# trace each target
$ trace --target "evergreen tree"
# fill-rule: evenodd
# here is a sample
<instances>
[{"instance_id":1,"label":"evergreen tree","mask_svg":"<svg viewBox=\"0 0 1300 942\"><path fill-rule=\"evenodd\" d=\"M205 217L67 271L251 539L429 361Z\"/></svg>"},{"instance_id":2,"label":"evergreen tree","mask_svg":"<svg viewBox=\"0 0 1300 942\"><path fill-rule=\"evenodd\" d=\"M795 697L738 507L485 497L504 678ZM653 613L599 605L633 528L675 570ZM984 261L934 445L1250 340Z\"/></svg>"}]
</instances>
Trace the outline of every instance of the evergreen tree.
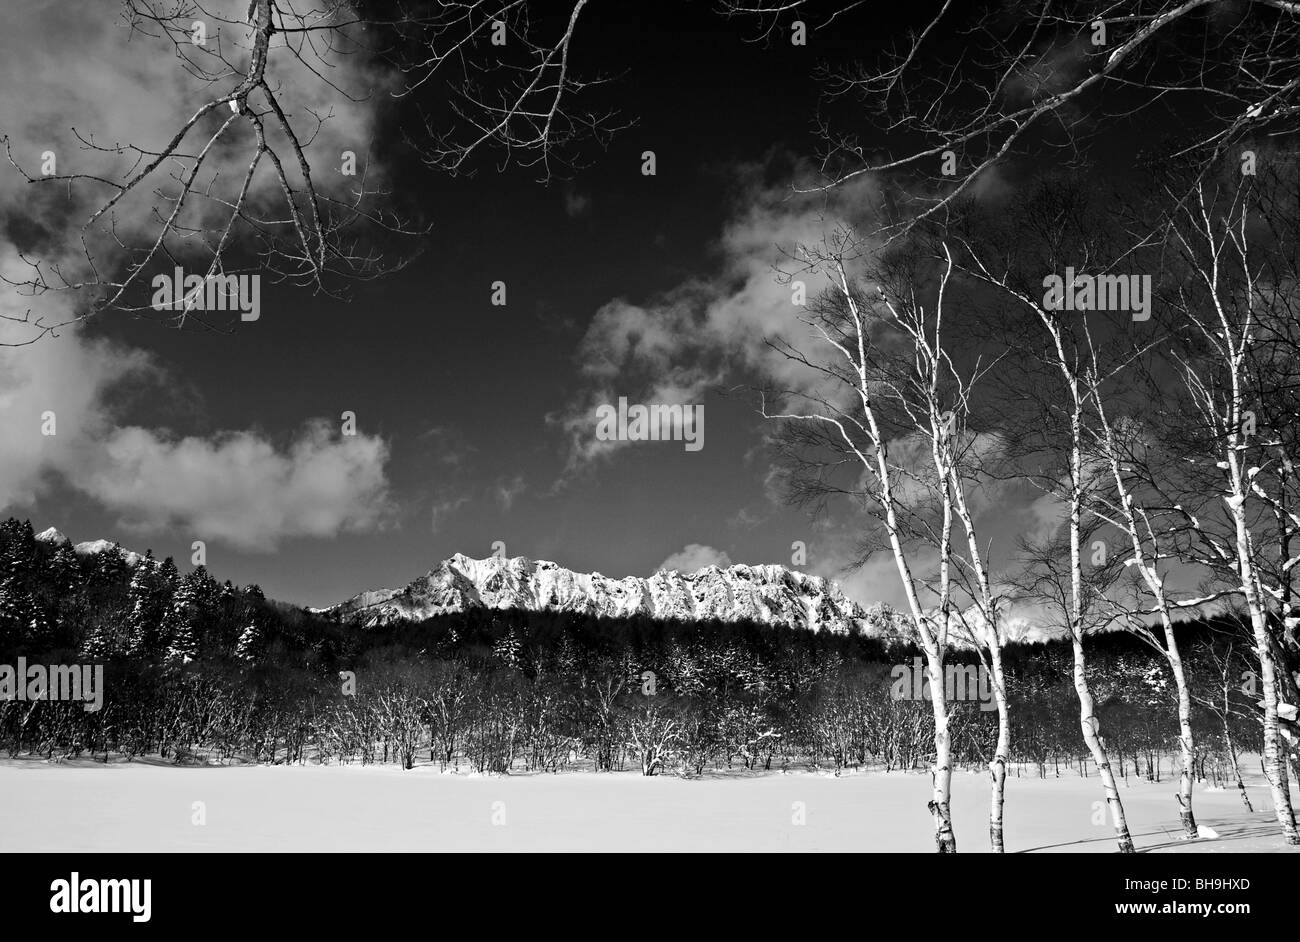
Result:
<instances>
[{"instance_id":1,"label":"evergreen tree","mask_svg":"<svg viewBox=\"0 0 1300 942\"><path fill-rule=\"evenodd\" d=\"M103 585L108 586L115 586L121 583L126 577L128 568L125 556L119 544L114 542L110 548L95 554L94 559L92 578Z\"/></svg>"},{"instance_id":2,"label":"evergreen tree","mask_svg":"<svg viewBox=\"0 0 1300 942\"><path fill-rule=\"evenodd\" d=\"M52 640L51 622L44 610L18 577L9 575L0 582L0 642L7 647L15 647L25 652L39 652L45 650Z\"/></svg>"},{"instance_id":3,"label":"evergreen tree","mask_svg":"<svg viewBox=\"0 0 1300 942\"><path fill-rule=\"evenodd\" d=\"M35 573L37 555L37 544L30 521L20 522L14 518L9 518L0 527L0 578L13 578L25 581Z\"/></svg>"},{"instance_id":4,"label":"evergreen tree","mask_svg":"<svg viewBox=\"0 0 1300 942\"><path fill-rule=\"evenodd\" d=\"M251 584L238 592L237 617L237 624L241 626L235 648L235 656L246 662L253 662L261 657L265 649L265 633L264 626L266 618L264 613L265 597L260 587L256 584Z\"/></svg>"},{"instance_id":5,"label":"evergreen tree","mask_svg":"<svg viewBox=\"0 0 1300 942\"><path fill-rule=\"evenodd\" d=\"M164 624L168 632L168 642L165 659L169 665L183 665L190 662L198 655L198 645L190 616L177 613L173 608Z\"/></svg>"},{"instance_id":6,"label":"evergreen tree","mask_svg":"<svg viewBox=\"0 0 1300 942\"><path fill-rule=\"evenodd\" d=\"M199 654L203 616L210 611L217 595L215 582L208 574L205 567L199 566L182 578L171 599L162 623L162 633L166 647L165 661L170 664L184 664L196 658Z\"/></svg>"},{"instance_id":7,"label":"evergreen tree","mask_svg":"<svg viewBox=\"0 0 1300 942\"><path fill-rule=\"evenodd\" d=\"M235 654L237 658L246 662L254 662L260 657L263 647L263 639L261 631L256 622L250 622L242 631L236 646Z\"/></svg>"},{"instance_id":8,"label":"evergreen tree","mask_svg":"<svg viewBox=\"0 0 1300 942\"><path fill-rule=\"evenodd\" d=\"M75 595L80 591L82 580L81 564L69 540L64 540L56 549L49 562L49 579L57 598L62 599Z\"/></svg>"},{"instance_id":9,"label":"evergreen tree","mask_svg":"<svg viewBox=\"0 0 1300 942\"><path fill-rule=\"evenodd\" d=\"M21 643L23 621L21 608L18 597L19 588L15 579L11 577L0 578L0 651L9 652L17 649Z\"/></svg>"},{"instance_id":10,"label":"evergreen tree","mask_svg":"<svg viewBox=\"0 0 1300 942\"><path fill-rule=\"evenodd\" d=\"M172 557L168 555L159 567L159 577L161 586L168 597L174 592L180 581L179 573Z\"/></svg>"},{"instance_id":11,"label":"evergreen tree","mask_svg":"<svg viewBox=\"0 0 1300 942\"><path fill-rule=\"evenodd\" d=\"M162 641L162 624L166 610L168 594L150 556L134 569L127 593L126 611L125 648L128 655L135 658L155 658L161 653Z\"/></svg>"},{"instance_id":12,"label":"evergreen tree","mask_svg":"<svg viewBox=\"0 0 1300 942\"><path fill-rule=\"evenodd\" d=\"M106 660L119 654L121 647L114 627L113 618L102 617L95 618L87 631L79 648L82 657L95 661Z\"/></svg>"}]
</instances>

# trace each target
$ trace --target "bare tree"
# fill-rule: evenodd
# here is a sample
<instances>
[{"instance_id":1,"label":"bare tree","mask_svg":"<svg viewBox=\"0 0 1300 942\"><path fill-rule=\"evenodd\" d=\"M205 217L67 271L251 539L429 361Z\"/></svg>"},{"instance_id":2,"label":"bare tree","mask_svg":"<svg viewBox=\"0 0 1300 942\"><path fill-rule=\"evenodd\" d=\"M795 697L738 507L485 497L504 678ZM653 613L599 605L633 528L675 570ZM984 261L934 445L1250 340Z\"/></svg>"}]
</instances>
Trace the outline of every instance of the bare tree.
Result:
<instances>
[{"instance_id":1,"label":"bare tree","mask_svg":"<svg viewBox=\"0 0 1300 942\"><path fill-rule=\"evenodd\" d=\"M683 734L681 723L661 707L657 699L637 696L641 700L631 707L623 724L629 749L639 758L643 776L654 776L663 770L676 753Z\"/></svg>"},{"instance_id":2,"label":"bare tree","mask_svg":"<svg viewBox=\"0 0 1300 942\"><path fill-rule=\"evenodd\" d=\"M871 298L860 283L858 269L871 248L849 225L837 226L819 247L804 246L798 251L808 272L826 277L831 287L809 305L808 313L799 319L810 328L819 350L810 353L778 338L771 346L816 377L812 386L782 391L781 398L791 411L762 410L766 417L787 423L786 453L794 463L795 498L813 501L835 493L857 500L879 524L903 585L913 629L925 656L934 724L931 812L940 854L957 851L951 816L952 745L944 670L953 610L952 535L955 518L952 484L955 473L954 444L940 384L953 367L940 343L944 293L952 267L942 270L935 304L928 311L915 294L895 300L879 285ZM924 542L937 551L936 579L925 579L915 553L918 532L926 534ZM848 466L856 475L847 488L825 475ZM918 463L909 453L908 434L929 456ZM918 489L936 498L937 508L919 498ZM928 466L930 488L921 482L921 467ZM934 607L922 603L923 594L936 600ZM903 337L904 347L890 349Z\"/></svg>"},{"instance_id":3,"label":"bare tree","mask_svg":"<svg viewBox=\"0 0 1300 942\"><path fill-rule=\"evenodd\" d=\"M1157 651L1166 661L1174 678L1177 695L1179 742L1182 765L1178 799L1185 835L1192 840L1199 836L1193 810L1194 765L1196 748L1191 716L1191 692L1174 625L1176 603L1167 581L1166 564L1176 557L1176 548L1160 505L1160 496L1141 489L1140 481L1157 477L1164 469L1149 467L1149 453L1136 422L1122 416L1125 421L1112 422L1103 393L1098 358L1094 347L1088 376L1092 387L1090 397L1095 414L1095 453L1109 471L1114 493L1098 486L1092 493L1091 513L1111 525L1126 540L1133 555L1124 561L1125 567L1135 570L1150 599L1160 627L1159 635L1152 630L1143 608L1125 610L1117 616L1122 625ZM1133 472L1138 463L1145 466L1142 473ZM1149 506L1147 498L1154 496L1155 507Z\"/></svg>"},{"instance_id":4,"label":"bare tree","mask_svg":"<svg viewBox=\"0 0 1300 942\"><path fill-rule=\"evenodd\" d=\"M1031 153L1050 154L1057 163L1085 162L1088 139L1101 127L1117 127L1169 109L1189 131L1182 149L1206 172L1245 141L1291 130L1300 107L1300 4L1289 0L1114 0L1101 4L1072 0L1023 0L997 5L967 5L948 0L931 0L931 14L877 64L846 63L821 68L825 102L820 112L822 187L835 187L864 174L904 176L903 194L915 205L893 223L898 233L929 217L940 219L1000 166ZM873 14L860 0L719 0L724 12L750 20L768 37L780 24L799 19L815 37L817 29L842 30Z\"/></svg>"},{"instance_id":5,"label":"bare tree","mask_svg":"<svg viewBox=\"0 0 1300 942\"><path fill-rule=\"evenodd\" d=\"M1250 620L1259 664L1264 733L1264 763L1284 839L1289 844L1300 844L1289 793L1279 714L1284 677L1279 677L1277 623L1266 587L1256 512L1262 503L1266 520L1275 509L1262 485L1255 484L1260 472L1250 374L1253 350L1259 335L1259 280L1252 250L1248 180L1221 192L1198 182L1195 199L1180 212L1169 236L1192 275L1175 303L1200 344L1199 355L1180 356L1183 383L1219 475L1217 493L1223 505L1200 515L1184 507L1185 528L1198 540L1197 561L1233 575ZM1296 521L1283 514L1282 534L1290 534ZM1219 528L1211 514L1228 524Z\"/></svg>"},{"instance_id":6,"label":"bare tree","mask_svg":"<svg viewBox=\"0 0 1300 942\"><path fill-rule=\"evenodd\" d=\"M1247 811L1253 813L1254 809L1244 783L1238 759L1238 749L1232 733L1232 718L1245 715L1239 704L1234 703L1233 693L1237 690L1244 662L1238 655L1232 639L1228 639L1224 644L1207 643L1200 650L1201 657L1211 670L1207 671L1213 684L1212 688L1205 693L1193 694L1198 703L1218 719L1222 727L1224 747L1237 790Z\"/></svg>"},{"instance_id":7,"label":"bare tree","mask_svg":"<svg viewBox=\"0 0 1300 942\"><path fill-rule=\"evenodd\" d=\"M76 248L22 255L28 274L5 279L23 296L70 296L51 313L40 306L0 312L1 317L24 328L10 345L29 344L103 311L118 310L179 325L198 320L235 286L231 279L246 271L316 293L342 297L350 284L396 270L409 260L409 248L389 259L383 240L423 234L431 227L410 221L370 172L371 143L335 130L340 110L409 99L420 120L402 133L429 167L451 173L470 172L476 154L491 149L547 178L574 158L571 145L587 134L602 139L613 130L612 115L583 113L570 106L574 96L602 78L580 79L571 66L570 48L587 0L570 0L566 18L539 20L522 0L397 2L374 7L349 0L332 0L302 8L287 0L122 0L122 18L132 41L169 46L177 61L177 80L196 91L193 110L159 141L120 141L117 129L74 129L87 168L54 173L27 165L8 136L2 138L10 163L30 185L65 194L65 213L84 215L66 240ZM183 268L187 279L162 300L150 280Z\"/></svg>"},{"instance_id":8,"label":"bare tree","mask_svg":"<svg viewBox=\"0 0 1300 942\"><path fill-rule=\"evenodd\" d=\"M924 488L941 507L942 526L936 531L923 515L908 515L912 528L940 554L939 586L931 588L939 598L939 615L976 647L990 676L998 714L998 735L990 763L990 841L993 852L1002 853L1005 785L1010 752L1010 716L1002 653L1005 642L1002 614L1004 600L993 584L972 508L971 492L991 483L986 473L986 451L997 451L997 437L972 430L973 398L979 380L999 365L1000 356L983 362L978 355L965 369L954 359L951 316L945 325L945 301L953 275L953 260L946 244L939 243L933 260L940 270L934 306L921 304L916 293L895 280L893 293L900 299L896 305L886 302L892 324L904 338L903 369L884 383L911 433L928 445L929 467L911 468L910 479ZM954 551L952 529L960 521L966 551ZM903 271L906 285L922 280L917 271Z\"/></svg>"},{"instance_id":9,"label":"bare tree","mask_svg":"<svg viewBox=\"0 0 1300 942\"><path fill-rule=\"evenodd\" d=\"M1080 728L1102 782L1121 853L1134 850L1087 675L1086 634L1098 626L1100 599L1106 586L1098 583L1099 574L1084 571L1083 544L1099 525L1090 513L1091 499L1104 468L1090 459L1088 426L1096 384L1090 380L1094 347L1086 320L1045 305L1045 297L1031 294L1023 279L1024 258L1005 262L1006 268L994 268L990 253L963 237L965 253L959 265L967 276L1012 304L1006 316L1014 319L1016 311L1024 312L1042 327L1042 342L1028 351L1020 364L1031 372L1019 377L1023 386L1038 386L1042 435L1038 445L1028 446L1049 461L1046 470L1029 476L1059 508L1062 539L1053 533L1035 545L1029 540L1025 546L1030 564L1025 579L1035 597L1060 607L1073 652L1073 680L1080 707ZM1056 269L1060 253L1070 251L1066 244L1049 244L1049 271ZM1050 208L1031 204L1029 215L1051 213ZM1045 229L1061 225L1044 217L1039 221ZM1063 559L1051 559L1051 553L1060 553Z\"/></svg>"}]
</instances>

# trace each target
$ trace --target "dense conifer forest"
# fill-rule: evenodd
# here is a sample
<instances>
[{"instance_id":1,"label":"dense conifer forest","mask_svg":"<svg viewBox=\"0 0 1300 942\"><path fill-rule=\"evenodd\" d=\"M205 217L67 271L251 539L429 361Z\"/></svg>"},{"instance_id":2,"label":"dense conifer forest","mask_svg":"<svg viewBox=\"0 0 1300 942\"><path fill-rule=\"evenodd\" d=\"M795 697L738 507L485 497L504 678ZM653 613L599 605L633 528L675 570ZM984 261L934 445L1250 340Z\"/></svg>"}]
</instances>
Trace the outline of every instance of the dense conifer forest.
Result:
<instances>
[{"instance_id":1,"label":"dense conifer forest","mask_svg":"<svg viewBox=\"0 0 1300 942\"><path fill-rule=\"evenodd\" d=\"M0 664L103 664L103 707L0 694L0 747L12 756L93 757L106 762L157 756L175 763L397 763L500 773L585 768L693 775L728 769L770 770L791 768L923 770L932 758L932 712L912 680L918 649L860 634L839 635L748 623L692 623L594 618L577 613L477 610L366 630L265 596L259 587L220 582L201 565L182 575L172 559L133 558L118 547L79 555L70 544L36 540L30 523L9 519L0 526ZM1131 635L1110 631L1091 637L1090 678L1098 694L1104 731L1123 774L1159 778L1176 770L1176 702L1164 660ZM1199 772L1207 779L1235 786L1237 756L1261 747L1245 636L1230 620L1181 626L1194 680ZM1018 775L1090 774L1079 733L1068 642L1008 646L1006 660ZM953 653L957 682L952 740L962 767L985 767L996 740L996 712L976 682L980 656L973 650Z\"/></svg>"}]
</instances>

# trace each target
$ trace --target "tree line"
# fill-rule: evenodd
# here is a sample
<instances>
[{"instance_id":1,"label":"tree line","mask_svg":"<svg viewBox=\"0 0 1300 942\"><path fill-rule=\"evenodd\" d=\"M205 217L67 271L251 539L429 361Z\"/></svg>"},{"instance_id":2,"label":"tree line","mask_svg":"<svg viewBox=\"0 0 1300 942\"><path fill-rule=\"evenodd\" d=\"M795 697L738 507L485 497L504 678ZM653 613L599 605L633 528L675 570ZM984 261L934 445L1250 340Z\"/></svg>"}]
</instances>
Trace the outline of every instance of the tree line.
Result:
<instances>
[{"instance_id":1,"label":"tree line","mask_svg":"<svg viewBox=\"0 0 1300 942\"><path fill-rule=\"evenodd\" d=\"M77 702L0 699L0 746L10 755L116 760L158 755L175 762L382 763L499 773L583 769L697 776L716 770L869 769L902 772L926 769L934 759L932 704L916 697L908 673L921 652L917 646L868 633L830 634L762 624L599 618L578 613L477 610L367 629L267 599L258 587L219 583L202 565L181 576L172 560L130 559L116 547L89 555L35 539L29 523L10 519L0 525L0 663L104 663L104 707L92 713ZM1125 632L1098 634L1089 670L1122 774L1159 778L1174 769L1176 696L1165 662ZM1261 747L1242 628L1226 622L1180 624L1199 701L1192 718L1198 732L1197 777L1242 789L1238 756ZM1025 775L1095 774L1073 721L1067 642L1010 644L1005 651L1006 690L1014 718L1012 766ZM950 734L958 767L985 768L998 745L998 716L972 687L951 705ZM951 658L978 671L977 652L965 649Z\"/></svg>"}]
</instances>

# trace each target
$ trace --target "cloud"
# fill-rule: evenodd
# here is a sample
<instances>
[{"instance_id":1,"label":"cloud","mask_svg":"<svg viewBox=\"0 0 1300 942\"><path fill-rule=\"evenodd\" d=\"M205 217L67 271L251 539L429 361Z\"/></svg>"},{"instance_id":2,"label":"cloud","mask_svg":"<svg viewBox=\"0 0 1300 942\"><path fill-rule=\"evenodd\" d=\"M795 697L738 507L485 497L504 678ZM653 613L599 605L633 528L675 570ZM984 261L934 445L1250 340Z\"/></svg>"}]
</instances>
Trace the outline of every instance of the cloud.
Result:
<instances>
[{"instance_id":1,"label":"cloud","mask_svg":"<svg viewBox=\"0 0 1300 942\"><path fill-rule=\"evenodd\" d=\"M149 391L166 388L167 373L146 354L105 341L89 340L75 330L25 347L0 348L0 425L5 437L0 454L0 509L34 502L60 481L98 502L128 530L150 533L178 527L200 538L247 549L269 550L288 537L324 537L382 525L388 506L386 471L388 447L381 438L366 435L333 437L324 419L309 423L283 447L252 431L225 431L206 439L117 423L115 403L130 383ZM46 413L53 413L53 435L42 434Z\"/></svg>"},{"instance_id":2,"label":"cloud","mask_svg":"<svg viewBox=\"0 0 1300 942\"><path fill-rule=\"evenodd\" d=\"M432 459L455 471L464 470L478 449L469 443L460 429L453 426L441 425L432 427L417 435L417 441L425 443L432 452Z\"/></svg>"},{"instance_id":3,"label":"cloud","mask_svg":"<svg viewBox=\"0 0 1300 942\"><path fill-rule=\"evenodd\" d=\"M655 571L665 571L674 570L685 573L694 572L712 565L724 568L731 566L732 562L727 552L697 543L692 543L667 558L657 567Z\"/></svg>"},{"instance_id":4,"label":"cloud","mask_svg":"<svg viewBox=\"0 0 1300 942\"><path fill-rule=\"evenodd\" d=\"M522 475L516 475L512 478L499 478L493 487L493 494L503 511L509 511L517 497L526 491L527 487Z\"/></svg>"},{"instance_id":5,"label":"cloud","mask_svg":"<svg viewBox=\"0 0 1300 942\"><path fill-rule=\"evenodd\" d=\"M14 160L30 174L40 175L45 152L54 155L56 174L84 174L121 182L135 172L142 156L161 151L203 103L234 88L250 53L247 0L205 0L192 16L208 24L207 46L181 44L179 52L213 70L220 64L210 53L218 50L235 65L224 81L212 86L188 69L157 24L145 24L143 33L129 29L121 4L85 4L69 0L16 0L6 6L5 28L0 41L0 132L7 137ZM10 241L45 263L47 278L57 262L60 276L77 283L97 276L113 282L127 260L126 249L153 244L160 216L174 197L184 160L159 167L138 189L122 196L111 214L83 233L81 227L113 190L91 182L30 183L7 163L0 173L0 204L4 206ZM390 80L363 55L338 54L336 43L298 45L297 55L286 54L287 35L271 39L271 67L276 91L314 168L313 180L322 195L347 200L358 179L336 173L342 151L353 150L372 189L383 169L367 160L380 93ZM224 222L257 146L252 127L239 119L209 152L177 224L181 229ZM262 160L248 194L255 209L282 216L283 194L270 160ZM205 116L190 129L178 152L195 155L232 114L223 109ZM202 240L172 237L165 246L185 264ZM275 121L267 122L268 141L283 155L293 153ZM147 271L137 292L123 299L124 303L148 303ZM297 160L282 160L291 185L301 184ZM93 274L82 249L82 236L96 258ZM2 264L17 264L12 246L6 244ZM35 315L44 314L44 295L35 299ZM20 302L12 296L1 300L8 312ZM82 291L81 306L89 304L89 291Z\"/></svg>"},{"instance_id":6,"label":"cloud","mask_svg":"<svg viewBox=\"0 0 1300 942\"><path fill-rule=\"evenodd\" d=\"M73 332L24 347L0 347L0 428L3 432L3 445L0 449L0 508L32 502L48 489L58 474L84 465L96 458L94 446L111 424L103 399L108 391L127 379L152 375L156 368L145 354L105 342L88 342ZM53 413L53 435L44 435L42 429L45 413ZM0 328L0 344L18 334L10 324Z\"/></svg>"},{"instance_id":7,"label":"cloud","mask_svg":"<svg viewBox=\"0 0 1300 942\"><path fill-rule=\"evenodd\" d=\"M595 407L623 395L644 403L698 401L715 387L763 386L787 394L786 409L799 412L797 394L816 396L851 408L852 390L775 351L768 340L783 338L814 362L839 356L800 319L807 312L794 302L791 279L803 281L807 299L812 299L829 287L823 276L799 269L800 246L816 254L843 226L870 233L870 215L879 195L875 181L865 174L847 186L818 196L792 195L790 190L753 183L740 189L731 216L714 244L716 267L647 299L613 298L598 309L576 351L583 387L563 409L547 418L565 437L568 460L561 482L615 458L628 443L596 440ZM905 609L907 600L894 559L888 549L863 559L864 548L880 545L880 524L852 500L835 499L828 511L811 521L808 570L841 583L847 595L866 605L882 601ZM1004 458L1006 443L999 431L964 430L962 444L970 467L965 476L967 500L987 549L985 562L996 570L1011 563L1008 553L1023 524L1022 508L1032 497L980 470ZM903 433L889 443L890 460L910 470L896 481L895 498L916 503L931 496L924 482L931 476L928 437ZM727 520L732 529L757 527L788 501L784 466L773 462L760 477L765 505L743 507ZM936 577L940 555L917 540L907 548L913 577L921 583ZM673 565L696 566L712 561L705 546L700 559L673 557ZM744 459L748 466L771 454L766 440ZM934 604L933 593L921 586L922 605ZM874 244L862 236L862 265ZM964 550L964 535L959 534L957 553Z\"/></svg>"},{"instance_id":8,"label":"cloud","mask_svg":"<svg viewBox=\"0 0 1300 942\"><path fill-rule=\"evenodd\" d=\"M1027 518L1026 527L1026 536L1032 542L1042 542L1056 534L1064 524L1065 516L1068 512L1068 504L1057 494L1050 491L1045 491L1021 510Z\"/></svg>"},{"instance_id":9,"label":"cloud","mask_svg":"<svg viewBox=\"0 0 1300 942\"><path fill-rule=\"evenodd\" d=\"M640 305L622 297L610 300L597 311L575 354L585 386L563 409L547 417L567 441L567 476L620 451L629 442L596 440L595 408L623 396L645 404L686 404L700 402L708 389L750 379L789 389L826 392L824 377L792 362L766 343L770 338L793 335L802 346L807 340L791 284L783 283L776 268L802 245L819 245L832 221L847 215L861 215L876 184L865 175L824 197L791 197L789 189L752 185L743 189L734 213L713 247L719 263L714 275L690 279ZM800 274L810 299L827 285L819 276ZM741 176L753 175L753 168L742 168Z\"/></svg>"},{"instance_id":10,"label":"cloud","mask_svg":"<svg viewBox=\"0 0 1300 942\"><path fill-rule=\"evenodd\" d=\"M1024 106L1061 93L1078 83L1084 76L1090 57L1108 54L1092 44L1089 36L1081 33L1062 42L1040 44L1033 57L1023 60L1023 65L1012 74L1003 85L1003 92L1009 105Z\"/></svg>"},{"instance_id":11,"label":"cloud","mask_svg":"<svg viewBox=\"0 0 1300 942\"><path fill-rule=\"evenodd\" d=\"M308 423L283 450L258 434L232 431L207 439L190 436L175 438L136 426L116 429L99 444L103 460L68 473L75 486L117 513L124 528L144 532L187 528L197 539L216 540L245 550L270 550L286 539L298 537L331 537L343 532L373 529L383 524L390 507L384 468L389 453L386 443L376 436L337 436L324 419Z\"/></svg>"},{"instance_id":12,"label":"cloud","mask_svg":"<svg viewBox=\"0 0 1300 942\"><path fill-rule=\"evenodd\" d=\"M462 495L453 496L449 492L434 498L431 505L430 518L431 532L437 534L449 516L469 501L469 497Z\"/></svg>"},{"instance_id":13,"label":"cloud","mask_svg":"<svg viewBox=\"0 0 1300 942\"><path fill-rule=\"evenodd\" d=\"M893 555L888 550L874 553L864 563L860 563L854 520L841 518L836 525L822 530L807 546L808 570L812 573L835 581L847 597L866 607L883 601L903 612L908 612L907 600ZM937 552L928 547L916 547L908 556L915 577L922 580L934 574L938 567L939 557ZM921 604L929 604L925 598Z\"/></svg>"},{"instance_id":14,"label":"cloud","mask_svg":"<svg viewBox=\"0 0 1300 942\"><path fill-rule=\"evenodd\" d=\"M310 422L281 445L259 432L233 429L202 438L122 423L120 393L134 382L162 392L170 389L164 368L147 354L70 329L22 347L36 333L17 318L59 325L86 311L89 300L74 291L4 292L0 297L0 433L0 507L34 502L60 481L97 501L126 528L143 532L174 528L246 549L269 550L288 537L323 537L382 525L389 506L385 468L389 447L377 436L334 437L323 420ZM69 0L18 0L6 9L6 28L0 39L0 124L17 162L33 173L51 150L58 174L83 173L118 179L129 173L138 148L157 152L214 91L185 70L170 42L131 34L115 5L86 5ZM105 187L32 184L8 167L0 176L0 209L7 223L0 241L0 273L10 284L34 277L23 253L58 267L71 282L87 275L80 228L105 197ZM342 57L324 80L309 48L301 62L280 52L274 67L278 92L299 121L312 112L329 118L309 135L312 158L334 162L345 147L364 155L375 115L373 103L338 94L333 85L374 87L384 80L359 57ZM170 191L172 167L116 205L112 233L88 231L99 275L113 281L127 259L120 245L153 239L148 229ZM208 173L194 187L212 198L195 198L187 226L218 212L247 167L252 139L243 128L235 140L217 145L209 154ZM246 0L207 0L195 17L207 19L210 39L234 59L247 58ZM281 198L265 162L250 191L254 203ZM192 153L226 118L196 126L181 151ZM321 188L342 193L352 184L338 174L318 173ZM41 435L42 417L53 412L55 435Z\"/></svg>"}]
</instances>

